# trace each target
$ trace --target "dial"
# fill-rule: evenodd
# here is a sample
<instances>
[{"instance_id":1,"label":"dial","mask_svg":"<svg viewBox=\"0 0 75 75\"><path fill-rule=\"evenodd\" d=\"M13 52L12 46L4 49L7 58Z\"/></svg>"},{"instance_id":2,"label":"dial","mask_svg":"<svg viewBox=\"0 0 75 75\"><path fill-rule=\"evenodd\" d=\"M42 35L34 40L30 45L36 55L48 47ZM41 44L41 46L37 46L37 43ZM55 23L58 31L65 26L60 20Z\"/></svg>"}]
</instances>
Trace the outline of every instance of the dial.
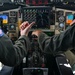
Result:
<instances>
[{"instance_id":1,"label":"dial","mask_svg":"<svg viewBox=\"0 0 75 75\"><path fill-rule=\"evenodd\" d=\"M64 22L65 20L64 16L60 16L59 18L59 22Z\"/></svg>"},{"instance_id":2,"label":"dial","mask_svg":"<svg viewBox=\"0 0 75 75\"><path fill-rule=\"evenodd\" d=\"M60 23L59 26L60 28L64 28L64 23Z\"/></svg>"}]
</instances>

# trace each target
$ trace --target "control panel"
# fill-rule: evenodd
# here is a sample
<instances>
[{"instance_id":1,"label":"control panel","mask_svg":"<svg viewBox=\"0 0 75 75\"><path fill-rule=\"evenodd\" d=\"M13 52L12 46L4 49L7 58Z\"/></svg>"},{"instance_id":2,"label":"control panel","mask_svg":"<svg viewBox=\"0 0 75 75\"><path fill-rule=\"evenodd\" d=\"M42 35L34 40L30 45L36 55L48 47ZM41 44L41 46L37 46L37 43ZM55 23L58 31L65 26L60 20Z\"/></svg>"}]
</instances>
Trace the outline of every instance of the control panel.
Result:
<instances>
[{"instance_id":1,"label":"control panel","mask_svg":"<svg viewBox=\"0 0 75 75\"><path fill-rule=\"evenodd\" d=\"M12 3L25 3L25 0L11 0Z\"/></svg>"},{"instance_id":2,"label":"control panel","mask_svg":"<svg viewBox=\"0 0 75 75\"><path fill-rule=\"evenodd\" d=\"M30 23L34 21L35 22L37 23L31 28L34 29L40 29L49 30L50 32L50 28L52 21L53 21L55 20L51 20L51 16L53 15L51 11L52 11L52 8L49 6L33 6L29 7L25 7L22 9L23 15L23 21L29 21ZM54 17L53 19L55 19Z\"/></svg>"},{"instance_id":3,"label":"control panel","mask_svg":"<svg viewBox=\"0 0 75 75\"><path fill-rule=\"evenodd\" d=\"M34 35L30 38L32 38L31 41L31 48L28 52L26 59L24 58L26 60L26 68L24 65L23 71L23 75L26 75L24 74L29 75L48 75L48 68L47 68L45 63L46 61L45 56L44 58L44 53L40 50L39 45L37 40L37 36ZM24 61L23 59L23 63L25 63Z\"/></svg>"},{"instance_id":4,"label":"control panel","mask_svg":"<svg viewBox=\"0 0 75 75\"><path fill-rule=\"evenodd\" d=\"M75 2L75 0L70 1L72 0L25 0L25 2L26 4L36 6L43 5L54 4L52 5L59 4L61 3L62 4L66 2Z\"/></svg>"},{"instance_id":5,"label":"control panel","mask_svg":"<svg viewBox=\"0 0 75 75\"><path fill-rule=\"evenodd\" d=\"M23 71L23 75L48 75L48 68L24 68Z\"/></svg>"},{"instance_id":6,"label":"control panel","mask_svg":"<svg viewBox=\"0 0 75 75\"><path fill-rule=\"evenodd\" d=\"M11 0L0 0L0 3L7 3L11 2Z\"/></svg>"},{"instance_id":7,"label":"control panel","mask_svg":"<svg viewBox=\"0 0 75 75\"><path fill-rule=\"evenodd\" d=\"M1 11L0 14L0 21L1 25L0 23L0 28L2 28L4 32L8 35L13 42L17 40L18 36L19 29L18 28L18 23L19 15L18 17L19 9L18 7L17 9L13 9L5 11Z\"/></svg>"},{"instance_id":8,"label":"control panel","mask_svg":"<svg viewBox=\"0 0 75 75\"><path fill-rule=\"evenodd\" d=\"M26 0L26 4L33 5L43 5L44 4L45 5L49 3L49 0Z\"/></svg>"},{"instance_id":9,"label":"control panel","mask_svg":"<svg viewBox=\"0 0 75 75\"><path fill-rule=\"evenodd\" d=\"M31 41L32 39L31 44L31 50L29 50L27 58L27 67L45 67L45 60L44 55L40 49L39 46L37 39L38 38L34 35L30 38L32 38Z\"/></svg>"},{"instance_id":10,"label":"control panel","mask_svg":"<svg viewBox=\"0 0 75 75\"><path fill-rule=\"evenodd\" d=\"M65 29L65 20L64 11L60 10L61 11L56 11L56 22L55 29L59 31L60 32L64 31Z\"/></svg>"},{"instance_id":11,"label":"control panel","mask_svg":"<svg viewBox=\"0 0 75 75\"><path fill-rule=\"evenodd\" d=\"M70 23L75 19L75 11L64 9L56 8L55 13L56 17L55 15L55 34L59 34L65 30L69 25L70 27Z\"/></svg>"}]
</instances>

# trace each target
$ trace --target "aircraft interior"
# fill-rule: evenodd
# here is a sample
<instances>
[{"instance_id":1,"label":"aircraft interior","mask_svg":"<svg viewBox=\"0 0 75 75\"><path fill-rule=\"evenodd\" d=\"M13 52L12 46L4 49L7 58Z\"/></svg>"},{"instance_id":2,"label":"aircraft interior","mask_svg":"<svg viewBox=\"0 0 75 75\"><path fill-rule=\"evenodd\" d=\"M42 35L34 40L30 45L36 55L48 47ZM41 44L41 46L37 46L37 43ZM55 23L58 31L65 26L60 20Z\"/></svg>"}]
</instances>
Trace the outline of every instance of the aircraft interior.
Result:
<instances>
[{"instance_id":1,"label":"aircraft interior","mask_svg":"<svg viewBox=\"0 0 75 75\"><path fill-rule=\"evenodd\" d=\"M65 57L65 53L61 52L55 55L56 54L47 54L40 51L39 45L36 39L34 39L38 37L34 36L31 35L32 31L37 30L35 29L40 29L49 36L51 37L55 35L61 34L62 32L66 30L66 29L69 25L75 18L75 0L43 0L0 0L0 27L4 32L12 41L13 45L20 35L20 31L19 26L20 26L22 22L27 21L30 23L34 21L35 23L35 24L31 29L28 36L30 40L31 44L31 50L29 50L26 57L24 57L22 62L18 66L12 67L5 65L1 63L0 64L1 69L0 70L0 75L75 75L75 65L74 65L75 59L75 52L72 52L75 50L69 50L69 52L67 51L69 54L70 51L72 55L72 59L74 60L70 65L69 58L68 60L66 55ZM5 69L2 68L5 67ZM4 73L1 73L2 72Z\"/></svg>"}]
</instances>

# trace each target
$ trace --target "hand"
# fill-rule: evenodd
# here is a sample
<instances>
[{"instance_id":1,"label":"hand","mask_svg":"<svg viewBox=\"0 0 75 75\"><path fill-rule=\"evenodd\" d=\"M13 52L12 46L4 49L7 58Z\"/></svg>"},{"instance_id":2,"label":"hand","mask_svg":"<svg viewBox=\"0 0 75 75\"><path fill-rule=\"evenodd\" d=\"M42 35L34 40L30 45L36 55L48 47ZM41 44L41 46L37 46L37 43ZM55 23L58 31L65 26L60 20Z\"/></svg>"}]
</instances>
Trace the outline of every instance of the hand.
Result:
<instances>
[{"instance_id":1,"label":"hand","mask_svg":"<svg viewBox=\"0 0 75 75\"><path fill-rule=\"evenodd\" d=\"M20 34L23 35L28 36L29 31L31 28L35 23L36 22L33 22L29 24L27 20L26 22L23 22L20 26Z\"/></svg>"},{"instance_id":2,"label":"hand","mask_svg":"<svg viewBox=\"0 0 75 75\"><path fill-rule=\"evenodd\" d=\"M42 32L42 30L36 30L32 32L32 35L34 35L38 37Z\"/></svg>"},{"instance_id":3,"label":"hand","mask_svg":"<svg viewBox=\"0 0 75 75\"><path fill-rule=\"evenodd\" d=\"M75 19L69 24L72 25L75 23Z\"/></svg>"}]
</instances>

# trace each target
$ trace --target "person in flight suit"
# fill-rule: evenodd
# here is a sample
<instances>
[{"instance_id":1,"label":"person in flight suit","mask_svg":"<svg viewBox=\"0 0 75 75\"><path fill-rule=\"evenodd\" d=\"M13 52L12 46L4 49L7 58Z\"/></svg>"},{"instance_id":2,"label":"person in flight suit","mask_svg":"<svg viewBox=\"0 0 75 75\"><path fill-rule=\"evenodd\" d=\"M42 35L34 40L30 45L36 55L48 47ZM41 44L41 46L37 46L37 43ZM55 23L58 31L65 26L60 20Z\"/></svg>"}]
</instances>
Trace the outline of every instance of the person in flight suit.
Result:
<instances>
[{"instance_id":1,"label":"person in flight suit","mask_svg":"<svg viewBox=\"0 0 75 75\"><path fill-rule=\"evenodd\" d=\"M51 37L50 37L41 30L36 30L32 32L32 36L33 35L37 36L37 41L38 39L39 46L42 52L45 53L45 54L50 56L50 54L57 54L62 52L65 53L65 54L67 58L68 59L72 62L70 62L72 66L75 62L75 58L74 60L75 56L70 50L74 49L75 47L75 37L74 39L75 35L75 26L73 23L71 26L67 27L67 29L63 32L61 34L55 35ZM48 60L49 58L48 63L49 63L51 59L49 57ZM49 67L53 67L51 65L47 65ZM71 57L68 56L71 55L72 56L72 60ZM23 28L24 30L24 26L22 26Z\"/></svg>"},{"instance_id":2,"label":"person in flight suit","mask_svg":"<svg viewBox=\"0 0 75 75\"><path fill-rule=\"evenodd\" d=\"M72 57L69 57L70 54L73 58L74 59L70 59L73 65L75 62L75 58L74 60L75 56L70 50L74 49L75 45L74 47L75 43L75 37L74 39L75 35L75 26L73 23L72 25L68 27L65 31L60 34L52 36L53 37L50 37L47 35L41 30L36 30L32 32L32 36L33 35L37 36L37 41L38 39L39 46L42 52L46 54L46 55L49 54L47 55L53 54L57 54L63 52L65 52L65 54L67 57L67 59ZM26 24L22 25L22 29L26 28L24 27L25 25ZM47 65L48 67L52 67L53 66ZM52 59L49 59L48 63L50 63L50 60ZM49 69L49 71L51 74L52 70L51 69L51 73ZM28 32L30 30L29 28Z\"/></svg>"},{"instance_id":3,"label":"person in flight suit","mask_svg":"<svg viewBox=\"0 0 75 75\"><path fill-rule=\"evenodd\" d=\"M5 34L4 34L2 30L0 28L0 60L4 65L11 66L15 66L21 63L22 59L26 56L27 52L29 49L30 42L27 36L28 36L29 29L34 25L34 23L33 21L30 25L27 21L25 22L23 22L20 26L20 35L21 35L15 43L13 46L13 44L9 37ZM25 29L23 29L24 26Z\"/></svg>"},{"instance_id":4,"label":"person in flight suit","mask_svg":"<svg viewBox=\"0 0 75 75\"><path fill-rule=\"evenodd\" d=\"M75 26L72 22L72 25L68 27L65 31L60 34L52 36L53 37L50 37L40 30L36 30L32 32L32 35L36 35L38 37L38 41L40 48L42 51L42 53L43 51L46 55L48 59L47 63L48 62L48 64L50 63L49 62L51 62L52 65L52 62L50 61L50 57L49 59L48 56L50 56L50 54L54 54L55 55L59 53L60 55L60 53L64 53L66 58L68 59L70 64L72 68L73 73L75 70L75 51L74 53L75 47L75 37L74 39L75 35ZM53 71L51 70L52 68L48 71ZM51 68L52 67L54 66L52 66L50 65ZM46 66L49 66L49 65L48 65ZM74 51L71 51L72 50Z\"/></svg>"},{"instance_id":5,"label":"person in flight suit","mask_svg":"<svg viewBox=\"0 0 75 75\"><path fill-rule=\"evenodd\" d=\"M50 37L40 30L36 30L32 32L32 35L36 35L38 38L38 42L41 50L44 52L50 54L48 53L52 54L50 53L56 53L60 51L67 52L64 54L68 57L66 58L69 58L67 54L70 54L73 58L73 62L70 58L71 62L72 65L73 63L74 65L75 61L74 59L75 55L73 55L73 53L69 50L72 50L75 46L74 47L75 41L74 37L75 35L75 25L73 25L74 21L70 24L72 25L68 27L65 31L58 35L56 35L52 37Z\"/></svg>"}]
</instances>

